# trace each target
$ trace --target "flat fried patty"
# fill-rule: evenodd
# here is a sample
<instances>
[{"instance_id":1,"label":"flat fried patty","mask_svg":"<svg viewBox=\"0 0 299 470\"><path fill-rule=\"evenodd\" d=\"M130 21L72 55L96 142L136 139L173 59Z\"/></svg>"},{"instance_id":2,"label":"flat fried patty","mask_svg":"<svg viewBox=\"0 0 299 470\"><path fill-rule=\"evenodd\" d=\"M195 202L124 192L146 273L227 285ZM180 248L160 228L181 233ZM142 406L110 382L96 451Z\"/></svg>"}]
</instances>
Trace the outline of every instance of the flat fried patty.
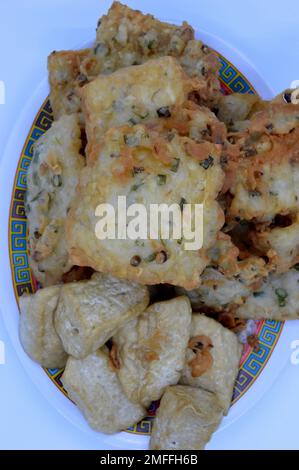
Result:
<instances>
[{"instance_id":1,"label":"flat fried patty","mask_svg":"<svg viewBox=\"0 0 299 470\"><path fill-rule=\"evenodd\" d=\"M90 266L99 271L109 272L121 278L131 279L144 284L170 283L188 288L197 287L200 283L200 274L208 263L207 250L212 246L223 223L223 214L216 200L217 195L222 186L223 176L219 161L221 146L208 142L197 143L188 137L181 137L176 132L171 140L150 126L139 125L131 127L123 127L110 130L105 134L103 144L94 147L88 166L82 172L76 200L67 219L67 238L70 256L74 264ZM99 239L96 235L98 217L94 214L98 205L104 203L111 204L117 214L118 196L125 196L127 207L134 203L143 204L149 214L151 204L175 204L176 211L184 209L184 204L204 204L203 219L203 247L195 250L185 249L187 238L176 238L169 236L161 238L161 234L156 234L157 239L122 239L116 234L116 239ZM193 209L191 215L191 222L195 217ZM172 236L171 226L167 225ZM143 220L141 227L145 227Z\"/></svg>"}]
</instances>

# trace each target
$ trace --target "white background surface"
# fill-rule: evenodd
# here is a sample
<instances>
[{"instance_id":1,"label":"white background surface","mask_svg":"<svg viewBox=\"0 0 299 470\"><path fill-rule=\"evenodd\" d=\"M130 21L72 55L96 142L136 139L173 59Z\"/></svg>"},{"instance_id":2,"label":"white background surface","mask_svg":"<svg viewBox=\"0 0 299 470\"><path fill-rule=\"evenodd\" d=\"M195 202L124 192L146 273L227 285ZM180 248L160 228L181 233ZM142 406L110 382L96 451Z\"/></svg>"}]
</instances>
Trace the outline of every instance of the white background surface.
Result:
<instances>
[{"instance_id":1,"label":"white background surface","mask_svg":"<svg viewBox=\"0 0 299 470\"><path fill-rule=\"evenodd\" d=\"M46 56L54 49L73 48L81 45L93 38L97 19L112 2L97 0L0 0L0 79L6 84L6 105L0 105L0 162L7 139L22 108L46 74ZM187 20L196 28L215 34L242 53L275 93L289 86L293 80L299 79L299 6L297 0L251 0L246 3L234 0L229 3L222 0L174 0L131 1L126 0L128 5L159 15L163 4L163 18L176 21ZM77 429L60 415L41 395L31 382L18 360L8 338L0 315L0 340L4 341L6 348L6 365L0 365L0 449L46 449L99 449L99 441ZM215 435L209 447L224 449L299 448L298 424L299 420L299 367L289 363L272 387L251 411L227 428ZM8 315L3 297L0 302L2 313ZM11 191L5 185L5 181L1 179L1 191ZM294 340L299 338L299 333L294 332Z\"/></svg>"}]
</instances>

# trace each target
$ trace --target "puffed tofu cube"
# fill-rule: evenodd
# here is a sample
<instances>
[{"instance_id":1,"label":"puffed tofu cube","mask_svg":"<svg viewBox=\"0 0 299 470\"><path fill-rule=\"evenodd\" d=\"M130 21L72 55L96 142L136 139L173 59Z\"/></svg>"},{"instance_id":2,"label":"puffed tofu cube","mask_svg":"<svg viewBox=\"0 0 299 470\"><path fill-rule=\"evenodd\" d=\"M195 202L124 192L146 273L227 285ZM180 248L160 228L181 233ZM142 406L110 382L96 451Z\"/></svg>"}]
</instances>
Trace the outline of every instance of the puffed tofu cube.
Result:
<instances>
[{"instance_id":1,"label":"puffed tofu cube","mask_svg":"<svg viewBox=\"0 0 299 470\"><path fill-rule=\"evenodd\" d=\"M124 281L99 273L95 273L90 280L70 283L64 285L61 291L61 295L55 316L55 327L61 339L65 349L69 354L77 358L83 358L100 348L116 331L122 325L145 310L149 302L148 287Z\"/></svg>"},{"instance_id":2,"label":"puffed tofu cube","mask_svg":"<svg viewBox=\"0 0 299 470\"><path fill-rule=\"evenodd\" d=\"M189 346L187 350L185 366L181 378L181 383L195 387L203 388L216 394L226 414L230 405L233 392L234 383L238 373L242 347L236 335L216 321L201 314L193 314L191 328L192 336L189 342Z\"/></svg>"},{"instance_id":3,"label":"puffed tofu cube","mask_svg":"<svg viewBox=\"0 0 299 470\"><path fill-rule=\"evenodd\" d=\"M154 423L150 443L150 450L202 450L210 439L212 434L218 427L222 418L223 410L215 394L206 390L194 388L189 386L177 385L168 387L161 401Z\"/></svg>"},{"instance_id":4,"label":"puffed tofu cube","mask_svg":"<svg viewBox=\"0 0 299 470\"><path fill-rule=\"evenodd\" d=\"M110 434L121 431L141 420L146 415L146 411L141 405L131 403L124 393L122 389L116 373L109 361L109 356L103 350L99 350L84 359L79 360L72 357L69 358L63 375L61 379L64 387L72 401L79 407L89 424L94 430Z\"/></svg>"},{"instance_id":5,"label":"puffed tofu cube","mask_svg":"<svg viewBox=\"0 0 299 470\"><path fill-rule=\"evenodd\" d=\"M59 368L64 367L67 359L67 355L64 349L61 341L55 330L53 316L58 303L60 288L59 286L52 286L38 290L35 294L24 294L20 299L20 313L19 334L21 343L26 353L36 362L47 368Z\"/></svg>"},{"instance_id":6,"label":"puffed tofu cube","mask_svg":"<svg viewBox=\"0 0 299 470\"><path fill-rule=\"evenodd\" d=\"M179 380L184 364L186 350L190 334L191 316L191 306L188 298L183 296L171 300L159 302L152 305L141 315L123 326L112 339L116 348L119 364L118 375L124 390L131 401L148 406L152 401L157 400L161 397L165 388L169 385L176 384Z\"/></svg>"}]
</instances>

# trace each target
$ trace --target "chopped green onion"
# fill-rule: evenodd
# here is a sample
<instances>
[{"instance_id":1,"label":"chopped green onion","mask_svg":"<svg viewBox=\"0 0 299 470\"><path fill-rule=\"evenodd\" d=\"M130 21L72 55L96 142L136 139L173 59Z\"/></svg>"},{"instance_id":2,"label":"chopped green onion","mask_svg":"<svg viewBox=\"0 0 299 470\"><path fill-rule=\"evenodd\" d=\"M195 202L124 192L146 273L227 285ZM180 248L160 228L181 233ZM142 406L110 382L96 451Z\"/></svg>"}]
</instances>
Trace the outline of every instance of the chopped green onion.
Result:
<instances>
[{"instance_id":1,"label":"chopped green onion","mask_svg":"<svg viewBox=\"0 0 299 470\"><path fill-rule=\"evenodd\" d=\"M286 304L286 300L288 296L288 294L285 289L281 288L277 288L276 290L275 288L275 293L277 297L278 301L279 308L280 307L284 307Z\"/></svg>"},{"instance_id":2,"label":"chopped green onion","mask_svg":"<svg viewBox=\"0 0 299 470\"><path fill-rule=\"evenodd\" d=\"M137 124L138 122L136 119L132 118L130 118L128 122L133 126Z\"/></svg>"},{"instance_id":3,"label":"chopped green onion","mask_svg":"<svg viewBox=\"0 0 299 470\"><path fill-rule=\"evenodd\" d=\"M261 192L257 190L251 190L253 191L249 191L249 196L252 197L259 197L261 196Z\"/></svg>"},{"instance_id":4,"label":"chopped green onion","mask_svg":"<svg viewBox=\"0 0 299 470\"><path fill-rule=\"evenodd\" d=\"M37 172L35 170L32 175L32 178L33 184L37 186L39 183L39 177Z\"/></svg>"},{"instance_id":5,"label":"chopped green onion","mask_svg":"<svg viewBox=\"0 0 299 470\"><path fill-rule=\"evenodd\" d=\"M34 164L38 163L40 154L40 149L36 147L35 146L33 153L33 160L32 158L33 164Z\"/></svg>"},{"instance_id":6,"label":"chopped green onion","mask_svg":"<svg viewBox=\"0 0 299 470\"><path fill-rule=\"evenodd\" d=\"M154 261L156 257L156 253L153 253L149 255L145 258L144 259L145 262L150 262Z\"/></svg>"},{"instance_id":7,"label":"chopped green onion","mask_svg":"<svg viewBox=\"0 0 299 470\"><path fill-rule=\"evenodd\" d=\"M131 191L135 191L139 189L144 183L144 181L140 181L142 182L139 182L135 184L131 187Z\"/></svg>"},{"instance_id":8,"label":"chopped green onion","mask_svg":"<svg viewBox=\"0 0 299 470\"><path fill-rule=\"evenodd\" d=\"M170 168L172 172L177 172L180 164L180 158L175 158L172 163L171 168Z\"/></svg>"},{"instance_id":9,"label":"chopped green onion","mask_svg":"<svg viewBox=\"0 0 299 470\"><path fill-rule=\"evenodd\" d=\"M205 170L212 166L213 166L214 162L214 160L212 156L210 156L204 160L201 163L200 161L200 166L202 166Z\"/></svg>"},{"instance_id":10,"label":"chopped green onion","mask_svg":"<svg viewBox=\"0 0 299 470\"><path fill-rule=\"evenodd\" d=\"M159 174L158 176L157 174L157 179L158 185L164 185L166 184L167 176L168 175Z\"/></svg>"},{"instance_id":11,"label":"chopped green onion","mask_svg":"<svg viewBox=\"0 0 299 470\"><path fill-rule=\"evenodd\" d=\"M54 187L58 187L62 186L62 179L61 175L55 174L52 178L52 183Z\"/></svg>"},{"instance_id":12,"label":"chopped green onion","mask_svg":"<svg viewBox=\"0 0 299 470\"><path fill-rule=\"evenodd\" d=\"M136 116L142 120L147 118L149 116L149 112L144 113L144 114L136 112L137 111L133 111Z\"/></svg>"},{"instance_id":13,"label":"chopped green onion","mask_svg":"<svg viewBox=\"0 0 299 470\"><path fill-rule=\"evenodd\" d=\"M39 198L43 192L44 191L39 191L31 200L30 202L34 202L39 199Z\"/></svg>"},{"instance_id":14,"label":"chopped green onion","mask_svg":"<svg viewBox=\"0 0 299 470\"><path fill-rule=\"evenodd\" d=\"M153 39L154 40L150 40L147 44L147 48L150 50L153 50L154 47L156 43L157 42Z\"/></svg>"},{"instance_id":15,"label":"chopped green onion","mask_svg":"<svg viewBox=\"0 0 299 470\"><path fill-rule=\"evenodd\" d=\"M169 108L168 106L164 106L160 108L157 111L157 113L159 117L163 117L167 118L171 117L171 113Z\"/></svg>"},{"instance_id":16,"label":"chopped green onion","mask_svg":"<svg viewBox=\"0 0 299 470\"><path fill-rule=\"evenodd\" d=\"M253 296L256 297L260 297L264 295L264 292L263 291L259 291L257 292L253 292Z\"/></svg>"}]
</instances>

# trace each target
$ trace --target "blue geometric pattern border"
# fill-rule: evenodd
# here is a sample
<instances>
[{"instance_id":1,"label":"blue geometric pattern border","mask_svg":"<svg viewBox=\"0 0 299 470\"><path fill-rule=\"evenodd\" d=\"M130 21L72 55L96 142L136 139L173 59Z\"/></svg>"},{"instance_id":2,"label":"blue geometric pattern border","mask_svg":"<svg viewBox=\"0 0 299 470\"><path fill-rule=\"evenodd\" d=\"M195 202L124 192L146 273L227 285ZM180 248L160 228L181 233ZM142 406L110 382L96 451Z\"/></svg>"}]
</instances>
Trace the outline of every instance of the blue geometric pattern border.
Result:
<instances>
[{"instance_id":1,"label":"blue geometric pattern border","mask_svg":"<svg viewBox=\"0 0 299 470\"><path fill-rule=\"evenodd\" d=\"M219 59L221 64L220 73L220 81L223 86L228 89L230 93L254 94L256 93L254 89L250 83L246 79L241 72L240 72L226 59L221 55L219 55Z\"/></svg>"},{"instance_id":2,"label":"blue geometric pattern border","mask_svg":"<svg viewBox=\"0 0 299 470\"><path fill-rule=\"evenodd\" d=\"M236 380L232 400L233 405L246 391L258 377L264 368L270 357L280 336L283 326L283 322L266 320L262 322L262 327L261 327L258 335L259 341L259 350L257 351L251 350L250 353L244 362L243 362Z\"/></svg>"}]
</instances>

